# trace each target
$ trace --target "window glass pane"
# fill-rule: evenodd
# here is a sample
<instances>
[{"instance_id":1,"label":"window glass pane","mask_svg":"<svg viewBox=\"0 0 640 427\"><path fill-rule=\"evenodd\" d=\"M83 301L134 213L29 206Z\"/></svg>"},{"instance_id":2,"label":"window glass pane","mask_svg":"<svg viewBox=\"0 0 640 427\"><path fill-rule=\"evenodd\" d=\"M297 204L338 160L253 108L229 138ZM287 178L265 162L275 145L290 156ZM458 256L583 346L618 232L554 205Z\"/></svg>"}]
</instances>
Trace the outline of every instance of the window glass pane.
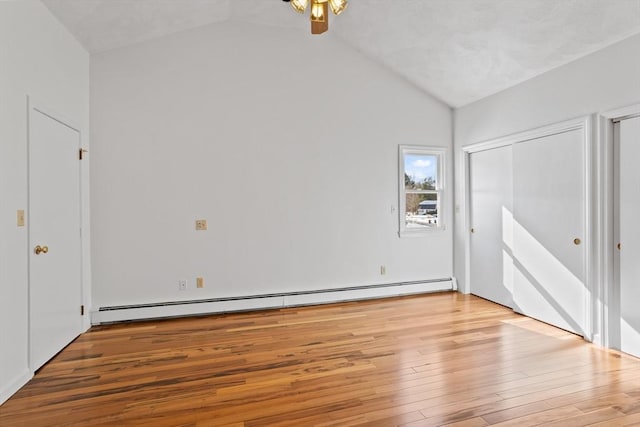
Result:
<instances>
[{"instance_id":1,"label":"window glass pane","mask_svg":"<svg viewBox=\"0 0 640 427\"><path fill-rule=\"evenodd\" d=\"M405 231L414 236L426 235L435 230L444 229L442 213L443 182L440 182L444 172L445 163L439 164L446 157L445 149L440 148L414 145L399 145L399 187L400 205L398 210L399 214L399 236L402 237Z\"/></svg>"},{"instance_id":2,"label":"window glass pane","mask_svg":"<svg viewBox=\"0 0 640 427\"><path fill-rule=\"evenodd\" d=\"M410 193L406 194L405 217L405 227L414 229L417 228L423 228L436 227L438 224L438 195L434 193L430 194L423 194Z\"/></svg>"},{"instance_id":3,"label":"window glass pane","mask_svg":"<svg viewBox=\"0 0 640 427\"><path fill-rule=\"evenodd\" d=\"M437 183L437 162L438 158L436 155L414 154L405 154L404 156L405 190L435 190Z\"/></svg>"}]
</instances>

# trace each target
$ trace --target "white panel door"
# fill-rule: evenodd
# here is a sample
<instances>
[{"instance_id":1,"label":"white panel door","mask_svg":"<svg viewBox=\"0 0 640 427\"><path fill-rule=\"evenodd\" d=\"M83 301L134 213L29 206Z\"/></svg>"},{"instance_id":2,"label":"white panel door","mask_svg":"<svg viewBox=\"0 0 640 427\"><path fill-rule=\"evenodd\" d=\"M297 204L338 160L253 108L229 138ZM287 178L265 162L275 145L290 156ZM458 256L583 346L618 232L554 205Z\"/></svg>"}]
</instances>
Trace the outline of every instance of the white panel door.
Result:
<instances>
[{"instance_id":1,"label":"white panel door","mask_svg":"<svg viewBox=\"0 0 640 427\"><path fill-rule=\"evenodd\" d=\"M35 371L81 333L81 251L80 228L80 189L78 153L80 140L79 132L31 107L29 113L29 229L30 251L29 267L30 364Z\"/></svg>"},{"instance_id":2,"label":"white panel door","mask_svg":"<svg viewBox=\"0 0 640 427\"><path fill-rule=\"evenodd\" d=\"M640 117L620 121L619 130L619 237L620 247L619 256L620 302L621 322L620 327L621 351L640 357L640 169L637 164L640 159Z\"/></svg>"},{"instance_id":3,"label":"white panel door","mask_svg":"<svg viewBox=\"0 0 640 427\"><path fill-rule=\"evenodd\" d=\"M514 263L514 310L535 318L581 335L585 334L585 321L587 292L585 288L585 229L585 167L584 136L582 130L574 130L515 144L513 149L514 197L513 245Z\"/></svg>"},{"instance_id":4,"label":"white panel door","mask_svg":"<svg viewBox=\"0 0 640 427\"><path fill-rule=\"evenodd\" d=\"M470 154L469 162L470 180L471 223L472 231L470 237L470 289L473 294L506 306L512 307L512 282L513 278L512 243L512 145Z\"/></svg>"}]
</instances>

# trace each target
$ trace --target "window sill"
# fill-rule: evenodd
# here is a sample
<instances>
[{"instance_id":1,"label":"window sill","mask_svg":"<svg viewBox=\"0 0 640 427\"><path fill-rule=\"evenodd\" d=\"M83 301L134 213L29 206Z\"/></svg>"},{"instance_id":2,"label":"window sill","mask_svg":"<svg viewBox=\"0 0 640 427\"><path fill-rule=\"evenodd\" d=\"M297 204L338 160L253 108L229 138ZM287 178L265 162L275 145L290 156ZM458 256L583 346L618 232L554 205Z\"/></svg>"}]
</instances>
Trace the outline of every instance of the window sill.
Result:
<instances>
[{"instance_id":1,"label":"window sill","mask_svg":"<svg viewBox=\"0 0 640 427\"><path fill-rule=\"evenodd\" d=\"M398 231L398 235L400 238L411 237L425 237L434 233L441 232L447 230L445 225L435 227L423 229L413 229L415 230L405 229Z\"/></svg>"}]
</instances>

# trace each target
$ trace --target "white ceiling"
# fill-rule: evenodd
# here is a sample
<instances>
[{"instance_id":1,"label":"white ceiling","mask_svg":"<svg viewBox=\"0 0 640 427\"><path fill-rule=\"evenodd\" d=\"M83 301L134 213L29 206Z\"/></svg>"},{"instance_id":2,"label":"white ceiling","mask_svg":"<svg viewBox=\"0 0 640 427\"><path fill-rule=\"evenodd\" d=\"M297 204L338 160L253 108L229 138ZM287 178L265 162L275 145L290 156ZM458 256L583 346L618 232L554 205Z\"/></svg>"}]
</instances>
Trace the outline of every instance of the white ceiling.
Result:
<instances>
[{"instance_id":1,"label":"white ceiling","mask_svg":"<svg viewBox=\"0 0 640 427\"><path fill-rule=\"evenodd\" d=\"M640 0L351 0L348 9L338 17L332 17L329 31L356 49L391 69L417 86L453 107L458 107L495 93L640 32ZM45 4L91 53L100 52L207 24L228 21L245 21L309 31L308 18L300 16L281 0L42 0Z\"/></svg>"}]
</instances>

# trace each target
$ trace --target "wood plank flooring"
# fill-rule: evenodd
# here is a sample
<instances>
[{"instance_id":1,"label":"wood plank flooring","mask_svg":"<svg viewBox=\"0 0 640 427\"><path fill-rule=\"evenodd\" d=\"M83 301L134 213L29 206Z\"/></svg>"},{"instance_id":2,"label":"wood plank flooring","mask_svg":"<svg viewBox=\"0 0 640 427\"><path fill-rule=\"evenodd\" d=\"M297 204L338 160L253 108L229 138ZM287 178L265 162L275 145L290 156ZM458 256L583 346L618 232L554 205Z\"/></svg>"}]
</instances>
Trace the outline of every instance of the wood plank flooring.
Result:
<instances>
[{"instance_id":1,"label":"wood plank flooring","mask_svg":"<svg viewBox=\"0 0 640 427\"><path fill-rule=\"evenodd\" d=\"M590 345L574 335L516 314L507 309L476 297L448 293L330 305L94 327L81 336L38 372L30 382L0 408L0 426L302 426L510 426L559 425L640 426L640 360Z\"/></svg>"}]
</instances>

